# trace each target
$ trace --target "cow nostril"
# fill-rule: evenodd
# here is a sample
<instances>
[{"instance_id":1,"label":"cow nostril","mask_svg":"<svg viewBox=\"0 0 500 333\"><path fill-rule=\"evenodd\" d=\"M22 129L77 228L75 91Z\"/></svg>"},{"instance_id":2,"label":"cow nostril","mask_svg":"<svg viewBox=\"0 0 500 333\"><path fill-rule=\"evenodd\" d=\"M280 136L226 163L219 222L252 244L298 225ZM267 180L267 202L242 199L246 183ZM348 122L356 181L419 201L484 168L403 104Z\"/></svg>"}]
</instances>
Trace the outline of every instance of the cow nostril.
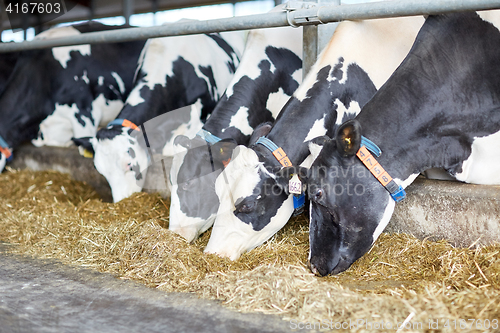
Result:
<instances>
[{"instance_id":1,"label":"cow nostril","mask_svg":"<svg viewBox=\"0 0 500 333\"><path fill-rule=\"evenodd\" d=\"M308 265L307 265L308 267L315 276L322 276L317 269L314 264L313 264L309 261L308 260Z\"/></svg>"},{"instance_id":2,"label":"cow nostril","mask_svg":"<svg viewBox=\"0 0 500 333\"><path fill-rule=\"evenodd\" d=\"M330 272L324 263L324 259L323 261L320 257L314 256L308 261L307 267L311 270L311 272L317 276L325 276L329 274Z\"/></svg>"}]
</instances>

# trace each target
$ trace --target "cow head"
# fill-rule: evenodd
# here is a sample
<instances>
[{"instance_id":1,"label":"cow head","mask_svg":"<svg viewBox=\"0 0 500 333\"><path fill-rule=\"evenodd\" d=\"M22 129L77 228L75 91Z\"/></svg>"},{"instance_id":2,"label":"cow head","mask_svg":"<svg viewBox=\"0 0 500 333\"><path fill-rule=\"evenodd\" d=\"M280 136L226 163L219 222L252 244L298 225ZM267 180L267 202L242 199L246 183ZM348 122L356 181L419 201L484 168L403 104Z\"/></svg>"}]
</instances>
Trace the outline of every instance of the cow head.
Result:
<instances>
[{"instance_id":1,"label":"cow head","mask_svg":"<svg viewBox=\"0 0 500 333\"><path fill-rule=\"evenodd\" d=\"M215 191L215 183L217 178L230 161L232 157L233 151L236 146L236 141L232 139L226 139L212 144L197 136L191 139L181 135L175 138L174 145L176 153L174 156L170 173L172 182L170 217L169 229L181 235L189 241L193 240L213 225L219 206L219 199ZM250 144L254 143L259 137L267 134L271 128L270 123L263 123L255 129L250 139Z\"/></svg>"},{"instance_id":2,"label":"cow head","mask_svg":"<svg viewBox=\"0 0 500 333\"><path fill-rule=\"evenodd\" d=\"M322 150L312 165L307 175L302 177L303 182L307 184L307 190L310 201L310 247L309 264L311 269L315 274L323 276L330 274L337 274L349 268L351 264L367 252L390 220L395 204L389 193L368 170L361 162L356 155L361 143L361 129L359 123L355 120L351 120L339 127L335 139L326 141ZM305 175L306 171L298 174Z\"/></svg>"},{"instance_id":3,"label":"cow head","mask_svg":"<svg viewBox=\"0 0 500 333\"><path fill-rule=\"evenodd\" d=\"M202 233L212 226L220 202L215 192L215 180L229 160L236 143L230 139L210 144L197 135L192 139L182 135L177 137L174 142L174 150L178 153L174 155L170 172L171 186L171 200L169 229L177 233L190 242L197 238Z\"/></svg>"},{"instance_id":4,"label":"cow head","mask_svg":"<svg viewBox=\"0 0 500 333\"><path fill-rule=\"evenodd\" d=\"M274 172L279 171L266 168L260 160L255 150L240 145L234 149L232 160L216 181L215 188L220 204L210 239L205 252L217 254L228 257L232 260L236 260L243 253L260 245L281 229L293 212L293 199L277 181Z\"/></svg>"},{"instance_id":5,"label":"cow head","mask_svg":"<svg viewBox=\"0 0 500 333\"><path fill-rule=\"evenodd\" d=\"M113 125L98 131L95 138L82 138L73 140L78 145L82 145L88 149L92 149L94 153L94 165L98 172L104 176L110 185L114 202L118 202L136 192L140 192L146 175L145 171L148 165L148 156L143 147L139 144L138 137L131 128Z\"/></svg>"}]
</instances>

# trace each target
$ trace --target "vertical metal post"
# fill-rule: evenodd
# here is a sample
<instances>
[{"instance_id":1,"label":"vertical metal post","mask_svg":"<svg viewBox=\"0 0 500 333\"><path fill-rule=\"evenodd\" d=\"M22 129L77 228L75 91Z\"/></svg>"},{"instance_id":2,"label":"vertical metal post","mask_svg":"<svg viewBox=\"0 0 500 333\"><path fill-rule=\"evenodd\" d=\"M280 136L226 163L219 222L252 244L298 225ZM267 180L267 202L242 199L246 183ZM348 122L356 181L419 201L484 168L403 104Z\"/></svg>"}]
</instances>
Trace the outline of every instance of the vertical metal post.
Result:
<instances>
[{"instance_id":1,"label":"vertical metal post","mask_svg":"<svg viewBox=\"0 0 500 333\"><path fill-rule=\"evenodd\" d=\"M123 0L123 15L125 19L125 24L129 25L130 23L130 16L133 14L134 10L134 0Z\"/></svg>"},{"instance_id":2,"label":"vertical metal post","mask_svg":"<svg viewBox=\"0 0 500 333\"><path fill-rule=\"evenodd\" d=\"M303 75L306 76L310 69L315 62L318 56L330 39L338 23L331 23L315 26L303 26ZM314 0L320 5L341 5L341 0Z\"/></svg>"},{"instance_id":3,"label":"vertical metal post","mask_svg":"<svg viewBox=\"0 0 500 333\"><path fill-rule=\"evenodd\" d=\"M4 29L4 22L9 22L7 15L6 9L2 0L0 3L0 9L1 13L0 18L0 43L1 41L1 35Z\"/></svg>"},{"instance_id":4,"label":"vertical metal post","mask_svg":"<svg viewBox=\"0 0 500 333\"><path fill-rule=\"evenodd\" d=\"M89 7L89 20L93 20L95 16L96 0L90 0Z\"/></svg>"}]
</instances>

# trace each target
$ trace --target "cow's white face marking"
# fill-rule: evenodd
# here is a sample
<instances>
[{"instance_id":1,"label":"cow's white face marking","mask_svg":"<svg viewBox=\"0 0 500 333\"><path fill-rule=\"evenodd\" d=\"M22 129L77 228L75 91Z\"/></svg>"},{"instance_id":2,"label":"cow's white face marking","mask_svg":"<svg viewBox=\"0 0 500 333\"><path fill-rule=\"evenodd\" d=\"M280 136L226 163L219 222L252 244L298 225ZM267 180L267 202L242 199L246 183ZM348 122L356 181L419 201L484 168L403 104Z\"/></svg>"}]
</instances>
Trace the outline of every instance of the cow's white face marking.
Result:
<instances>
[{"instance_id":1,"label":"cow's white face marking","mask_svg":"<svg viewBox=\"0 0 500 333\"><path fill-rule=\"evenodd\" d=\"M468 159L463 162L462 167L462 172L455 175L456 179L469 183L482 184L500 184L500 173L498 167L500 164L500 140L500 131L484 137L475 137L472 146L471 154Z\"/></svg>"},{"instance_id":2,"label":"cow's white face marking","mask_svg":"<svg viewBox=\"0 0 500 333\"><path fill-rule=\"evenodd\" d=\"M215 186L220 203L210 239L205 250L208 253L214 253L236 260L244 253L260 245L282 228L293 212L293 199L291 195L284 201L270 221L262 230L255 231L252 226L238 219L234 214L235 207L234 203L239 199L251 196L261 179L260 172L274 178L274 175L270 174L259 160L257 154L251 149L244 146L239 146L234 149L232 160L217 179Z\"/></svg>"},{"instance_id":3,"label":"cow's white face marking","mask_svg":"<svg viewBox=\"0 0 500 333\"><path fill-rule=\"evenodd\" d=\"M94 158L94 164L98 172L102 174L107 179L112 191L113 201L117 202L131 195L136 192L140 192L145 179L148 162L147 154L138 143L136 139L128 134L129 128L122 128L122 134L116 136L112 139L106 139L98 140L94 138L91 139L95 153Z\"/></svg>"},{"instance_id":4,"label":"cow's white face marking","mask_svg":"<svg viewBox=\"0 0 500 333\"><path fill-rule=\"evenodd\" d=\"M216 213L212 214L207 220L197 217L191 217L186 215L182 210L180 200L178 195L172 195L171 198L169 225L169 229L185 238L188 242L192 242L194 240L202 233L212 226L215 219ZM186 184L178 184L178 175L187 153L188 149L180 145L174 145L174 149L175 155L173 156L172 165L170 171L171 189L171 193L176 194L179 186L183 186ZM191 140L191 144L190 149L194 149L206 145L205 141L200 139L201 140ZM210 177L211 175L200 176L202 177L196 176L199 178Z\"/></svg>"},{"instance_id":5,"label":"cow's white face marking","mask_svg":"<svg viewBox=\"0 0 500 333\"><path fill-rule=\"evenodd\" d=\"M239 129L243 134L248 136L252 134L253 133L253 129L250 125L248 119L248 108L244 106L241 106L238 110L231 118L229 126L230 127L232 126Z\"/></svg>"},{"instance_id":6,"label":"cow's white face marking","mask_svg":"<svg viewBox=\"0 0 500 333\"><path fill-rule=\"evenodd\" d=\"M205 251L209 253L216 253L220 255L229 257L233 260L237 258L244 251L245 244L241 241L252 234L252 226L241 221L233 214L235 207L234 203L239 199L250 196L260 180L259 169L261 165L255 152L247 147L239 145L234 149L232 158L230 162L216 180L215 188L220 203L210 239Z\"/></svg>"},{"instance_id":7,"label":"cow's white face marking","mask_svg":"<svg viewBox=\"0 0 500 333\"><path fill-rule=\"evenodd\" d=\"M68 46L52 48L52 52L55 59L60 62L61 66L66 69L67 63L71 58L70 52L75 51L79 52L82 55L91 55L91 49L90 44L84 44L82 45ZM80 33L78 30L70 26L65 27L61 27L50 29L37 35L34 39L47 39L70 36L79 35Z\"/></svg>"},{"instance_id":8,"label":"cow's white face marking","mask_svg":"<svg viewBox=\"0 0 500 333\"><path fill-rule=\"evenodd\" d=\"M210 228L215 221L216 213L212 214L206 219L198 217L191 217L186 215L182 210L180 201L178 195L172 195L171 200L169 224L169 229L185 238L189 242L193 241L201 234ZM172 180L171 193L176 193L179 185L184 185L182 184L177 184L177 179ZM211 178L211 174L198 177L202 182L204 178ZM171 177L173 177L173 173L171 171ZM175 170L179 170L178 166ZM175 177L178 175L175 172Z\"/></svg>"}]
</instances>

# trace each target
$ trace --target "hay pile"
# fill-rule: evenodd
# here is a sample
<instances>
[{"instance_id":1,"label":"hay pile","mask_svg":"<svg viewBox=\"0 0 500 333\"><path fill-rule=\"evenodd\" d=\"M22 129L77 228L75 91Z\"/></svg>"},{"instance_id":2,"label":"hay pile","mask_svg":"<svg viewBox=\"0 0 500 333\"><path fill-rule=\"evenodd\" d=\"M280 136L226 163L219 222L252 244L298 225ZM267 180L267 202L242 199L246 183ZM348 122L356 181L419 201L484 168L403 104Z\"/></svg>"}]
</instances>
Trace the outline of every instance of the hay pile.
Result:
<instances>
[{"instance_id":1,"label":"hay pile","mask_svg":"<svg viewBox=\"0 0 500 333\"><path fill-rule=\"evenodd\" d=\"M308 221L302 216L295 218L270 241L234 262L212 255L202 254L210 235L209 231L193 244L188 244L180 237L168 231L168 203L158 196L141 193L115 204L101 202L94 191L84 183L73 181L68 176L54 172L15 171L10 169L0 175L0 240L14 244L12 252L28 254L43 258L57 258L66 263L89 267L167 291L195 292L202 297L220 299L226 306L243 311L254 311L283 315L289 322L292 329L300 322L307 327L335 329L334 325L350 321L352 331L395 330L396 325L408 320L404 331L434 331L455 332L463 325L468 325L461 331L485 331L483 322L458 322L459 319L489 319L490 332L494 321L500 317L500 246L474 249L457 249L444 242L421 241L407 235L382 235L372 250L341 275L327 278L316 278L305 268L308 252ZM379 322L385 322L384 330Z\"/></svg>"}]
</instances>

